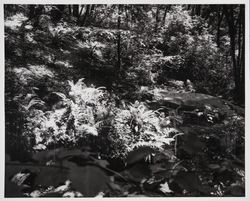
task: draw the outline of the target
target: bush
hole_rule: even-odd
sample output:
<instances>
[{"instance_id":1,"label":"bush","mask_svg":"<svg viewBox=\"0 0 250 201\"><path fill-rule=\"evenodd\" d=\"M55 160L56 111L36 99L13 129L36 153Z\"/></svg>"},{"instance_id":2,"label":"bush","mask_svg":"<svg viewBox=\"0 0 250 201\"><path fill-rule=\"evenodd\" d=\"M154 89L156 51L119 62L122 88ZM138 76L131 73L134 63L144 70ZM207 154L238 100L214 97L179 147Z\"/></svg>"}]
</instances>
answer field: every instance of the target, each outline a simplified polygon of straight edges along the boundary
<instances>
[{"instance_id":1,"label":"bush","mask_svg":"<svg viewBox=\"0 0 250 201\"><path fill-rule=\"evenodd\" d=\"M129 104L125 109L117 109L114 119L114 126L115 134L113 138L115 143L117 138L120 144L121 140L124 147L125 153L117 153L121 155L120 157L124 157L124 155L138 147L143 146L151 147L157 150L164 150L166 147L166 145L170 145L170 143L174 141L173 134L179 132L171 127L170 120L163 115L156 111L149 110L143 103L137 101L133 104Z\"/></svg>"},{"instance_id":2,"label":"bush","mask_svg":"<svg viewBox=\"0 0 250 201\"><path fill-rule=\"evenodd\" d=\"M180 6L175 6L166 18L166 25L162 32L164 36L164 40L162 48L163 53L166 58L172 58L161 64L162 73L161 78L165 75L169 78L179 79L180 80L185 81L189 78L194 84L198 92L208 93L209 94L224 95L226 86L230 85L228 77L231 77L231 67L228 54L223 50L219 50L215 42L214 36L210 34L205 22L201 17L194 16L190 16L190 14ZM159 64L161 63L159 59Z\"/></svg>"},{"instance_id":3,"label":"bush","mask_svg":"<svg viewBox=\"0 0 250 201\"><path fill-rule=\"evenodd\" d=\"M32 98L27 108L29 110L26 123L27 129L25 135L30 136L34 141L34 149L45 149L51 145L60 146L58 145L67 146L76 146L79 140L87 135L92 135L97 136L98 132L97 130L103 119L105 119L108 114L110 105L109 101L107 97L107 92L105 92L104 88L94 88L93 86L87 87L83 82L83 78L77 81L79 82L68 81L69 87L69 91L68 95L58 92L53 92L55 95L60 97L60 101L56 102L52 107L52 110L46 111L37 108L37 103L44 104L41 100L34 101ZM32 100L34 104L31 104Z\"/></svg>"}]
</instances>

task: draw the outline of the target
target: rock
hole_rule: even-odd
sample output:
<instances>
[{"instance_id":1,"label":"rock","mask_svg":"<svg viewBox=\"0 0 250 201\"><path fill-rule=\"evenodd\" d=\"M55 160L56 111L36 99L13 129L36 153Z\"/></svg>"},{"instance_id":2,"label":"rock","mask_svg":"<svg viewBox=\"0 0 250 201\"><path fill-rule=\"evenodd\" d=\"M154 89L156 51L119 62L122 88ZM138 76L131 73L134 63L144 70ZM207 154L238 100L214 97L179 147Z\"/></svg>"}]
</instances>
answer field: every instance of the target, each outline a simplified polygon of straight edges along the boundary
<instances>
[{"instance_id":1,"label":"rock","mask_svg":"<svg viewBox=\"0 0 250 201\"><path fill-rule=\"evenodd\" d=\"M228 112L228 111L233 109L234 110L241 115L244 115L244 109L229 102L220 98L205 94L199 93L170 93L166 91L162 90L155 90L154 93L155 101L152 102L147 104L149 104L154 105L158 103L159 107L165 106L170 108L175 109L179 108L180 110L187 111L191 111L195 109L200 109L202 110L206 108L209 109L214 110L212 109L217 109L222 113Z\"/></svg>"}]
</instances>

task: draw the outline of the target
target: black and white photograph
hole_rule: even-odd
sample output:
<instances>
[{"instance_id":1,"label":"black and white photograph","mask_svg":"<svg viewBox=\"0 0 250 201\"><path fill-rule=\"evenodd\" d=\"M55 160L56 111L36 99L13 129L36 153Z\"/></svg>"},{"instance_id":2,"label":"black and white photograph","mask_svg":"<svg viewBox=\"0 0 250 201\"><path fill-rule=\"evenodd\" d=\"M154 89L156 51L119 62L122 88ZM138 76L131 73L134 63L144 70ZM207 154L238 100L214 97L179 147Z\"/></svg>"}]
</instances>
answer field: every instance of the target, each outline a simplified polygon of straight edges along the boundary
<instances>
[{"instance_id":1,"label":"black and white photograph","mask_svg":"<svg viewBox=\"0 0 250 201\"><path fill-rule=\"evenodd\" d=\"M3 4L4 56L4 144L3 162L4 166L4 198L23 198L54 197L63 198L88 197L96 198L115 197L158 197L246 197L245 158L245 141L246 67L250 68L245 57L250 44L246 44L246 13L246 3L216 4L179 4L161 4L149 2L144 4L129 4L125 3L109 4L73 4L69 0L67 4Z\"/></svg>"}]
</instances>

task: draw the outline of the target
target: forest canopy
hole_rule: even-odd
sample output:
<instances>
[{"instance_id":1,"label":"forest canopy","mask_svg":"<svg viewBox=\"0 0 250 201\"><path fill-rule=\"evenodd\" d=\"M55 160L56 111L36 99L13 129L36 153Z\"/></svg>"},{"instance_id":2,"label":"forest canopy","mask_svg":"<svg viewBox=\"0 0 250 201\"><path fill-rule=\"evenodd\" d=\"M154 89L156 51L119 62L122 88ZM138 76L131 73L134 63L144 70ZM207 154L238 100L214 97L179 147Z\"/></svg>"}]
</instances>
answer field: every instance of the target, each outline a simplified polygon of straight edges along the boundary
<instances>
[{"instance_id":1,"label":"forest canopy","mask_svg":"<svg viewBox=\"0 0 250 201\"><path fill-rule=\"evenodd\" d=\"M5 67L5 197L125 197L146 196L153 197L166 196L245 196L245 191L245 22L245 5L193 4L188 5L158 4L121 4L107 5L101 4L59 5L25 4L4 4Z\"/></svg>"}]
</instances>

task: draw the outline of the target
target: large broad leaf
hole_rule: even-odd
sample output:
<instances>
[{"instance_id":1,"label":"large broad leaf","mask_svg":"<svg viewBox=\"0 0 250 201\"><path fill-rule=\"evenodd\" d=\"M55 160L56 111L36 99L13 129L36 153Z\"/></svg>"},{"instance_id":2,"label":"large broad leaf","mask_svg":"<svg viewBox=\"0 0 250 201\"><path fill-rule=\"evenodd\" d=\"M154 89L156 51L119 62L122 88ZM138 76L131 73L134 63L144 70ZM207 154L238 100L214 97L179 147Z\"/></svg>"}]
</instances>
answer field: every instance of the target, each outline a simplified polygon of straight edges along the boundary
<instances>
[{"instance_id":1,"label":"large broad leaf","mask_svg":"<svg viewBox=\"0 0 250 201\"><path fill-rule=\"evenodd\" d=\"M178 174L174 177L174 181L178 184L179 187L188 191L189 192L200 192L204 193L209 194L209 190L208 188L203 186L200 179L199 179L198 175L194 172L188 172L180 171L182 172L178 172Z\"/></svg>"},{"instance_id":2,"label":"large broad leaf","mask_svg":"<svg viewBox=\"0 0 250 201\"><path fill-rule=\"evenodd\" d=\"M228 196L233 196L237 197L235 196L240 197L245 196L245 187L242 185L243 186L235 184L231 184L231 186L227 188L226 192L224 193Z\"/></svg>"},{"instance_id":3,"label":"large broad leaf","mask_svg":"<svg viewBox=\"0 0 250 201\"><path fill-rule=\"evenodd\" d=\"M145 179L148 179L151 175L151 170L149 166L150 165L145 162L140 162L139 164L139 162L135 164L131 167L126 170L125 169L125 174L127 175L129 179L134 181L136 182L140 182Z\"/></svg>"},{"instance_id":4,"label":"large broad leaf","mask_svg":"<svg viewBox=\"0 0 250 201\"><path fill-rule=\"evenodd\" d=\"M37 175L35 179L35 184L45 186L56 186L61 183L64 183L67 179L69 175L69 169L64 167L56 166L42 166L44 167L39 167L36 172Z\"/></svg>"},{"instance_id":5,"label":"large broad leaf","mask_svg":"<svg viewBox=\"0 0 250 201\"><path fill-rule=\"evenodd\" d=\"M178 105L182 105L182 107L192 107L197 108L202 107L205 105L211 105L217 108L225 108L225 105L222 100L216 97L205 94L197 93L170 93L166 91L163 91L159 93L161 94L161 95L164 99L164 101L177 104Z\"/></svg>"},{"instance_id":6,"label":"large broad leaf","mask_svg":"<svg viewBox=\"0 0 250 201\"><path fill-rule=\"evenodd\" d=\"M42 151L33 153L32 158L34 160L40 163L45 163L49 161L50 160L54 160L58 159L58 156L60 152L62 152L63 149L61 148L57 148L59 149L50 150Z\"/></svg>"},{"instance_id":7,"label":"large broad leaf","mask_svg":"<svg viewBox=\"0 0 250 201\"><path fill-rule=\"evenodd\" d=\"M155 153L155 152L152 148L148 147L141 147L139 148L135 150L134 150L128 154L127 159L127 164L132 164L137 162L140 161L144 160L147 156L153 153Z\"/></svg>"},{"instance_id":8,"label":"large broad leaf","mask_svg":"<svg viewBox=\"0 0 250 201\"><path fill-rule=\"evenodd\" d=\"M33 186L34 185L51 186L56 186L61 183L63 183L67 180L69 172L68 168L57 166L52 166L38 165L32 164L10 163L6 163L5 178L5 180L9 180L16 174L25 170L30 172L36 175Z\"/></svg>"},{"instance_id":9,"label":"large broad leaf","mask_svg":"<svg viewBox=\"0 0 250 201\"><path fill-rule=\"evenodd\" d=\"M79 149L73 149L57 148L59 149L49 150L43 151L34 153L32 157L34 160L42 164L44 164L52 160L54 162L58 162L63 160L67 158L77 157L81 159L81 160L85 160L89 159L89 156L91 153L87 151L83 151Z\"/></svg>"},{"instance_id":10,"label":"large broad leaf","mask_svg":"<svg viewBox=\"0 0 250 201\"><path fill-rule=\"evenodd\" d=\"M74 163L68 161L64 161L64 165L70 168L69 180L72 182L72 187L74 188L82 193L84 197L92 197L98 195L99 192L103 192L109 189L108 184L110 182L108 177L104 171L100 168L96 166L90 165L82 166L78 166Z\"/></svg>"},{"instance_id":11,"label":"large broad leaf","mask_svg":"<svg viewBox=\"0 0 250 201\"><path fill-rule=\"evenodd\" d=\"M184 150L187 153L191 155L196 154L199 152L200 152L204 149L205 145L205 143L200 140L197 136L192 134L187 134L189 135L185 135L182 137L183 143L180 147L180 149Z\"/></svg>"},{"instance_id":12,"label":"large broad leaf","mask_svg":"<svg viewBox=\"0 0 250 201\"><path fill-rule=\"evenodd\" d=\"M173 161L175 159L174 152L172 150L168 149L165 150L161 152L156 154L153 158L153 163L166 162Z\"/></svg>"},{"instance_id":13,"label":"large broad leaf","mask_svg":"<svg viewBox=\"0 0 250 201\"><path fill-rule=\"evenodd\" d=\"M96 159L94 161L95 164L101 167L106 168L109 164L110 163L106 160Z\"/></svg>"},{"instance_id":14,"label":"large broad leaf","mask_svg":"<svg viewBox=\"0 0 250 201\"><path fill-rule=\"evenodd\" d=\"M171 193L174 191L170 190L168 183L169 182L164 182L166 183L161 184L159 190L164 193Z\"/></svg>"},{"instance_id":15,"label":"large broad leaf","mask_svg":"<svg viewBox=\"0 0 250 201\"><path fill-rule=\"evenodd\" d=\"M63 149L65 150L61 150L58 154L58 158L61 159L63 159L73 157L79 157L83 159L88 159L88 157L89 157L91 153L87 151L83 151L79 149L72 149L74 150L67 149Z\"/></svg>"},{"instance_id":16,"label":"large broad leaf","mask_svg":"<svg viewBox=\"0 0 250 201\"><path fill-rule=\"evenodd\" d=\"M173 172L172 170L176 163L175 162L167 161L169 162L165 162L153 164L150 165L150 168L156 180L157 179L163 179L170 178L172 176Z\"/></svg>"},{"instance_id":17,"label":"large broad leaf","mask_svg":"<svg viewBox=\"0 0 250 201\"><path fill-rule=\"evenodd\" d=\"M9 179L5 177L5 188L4 186L5 193L5 197L23 197L22 189L23 188L19 186L10 181Z\"/></svg>"}]
</instances>

